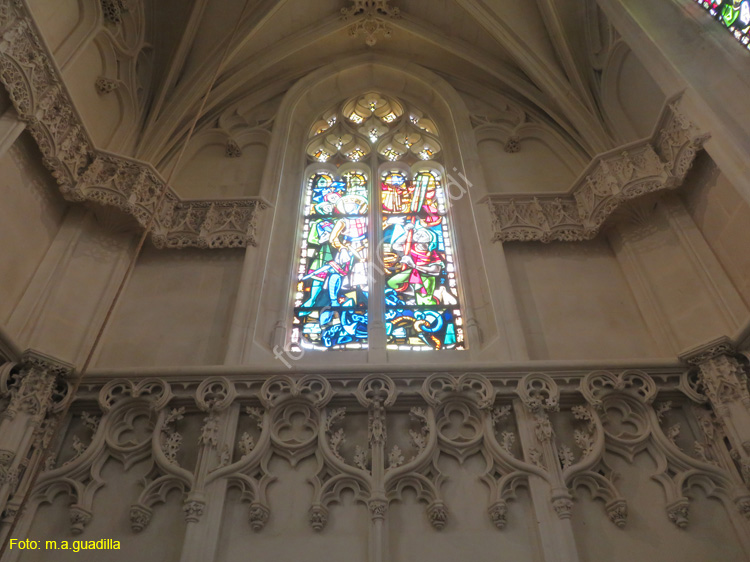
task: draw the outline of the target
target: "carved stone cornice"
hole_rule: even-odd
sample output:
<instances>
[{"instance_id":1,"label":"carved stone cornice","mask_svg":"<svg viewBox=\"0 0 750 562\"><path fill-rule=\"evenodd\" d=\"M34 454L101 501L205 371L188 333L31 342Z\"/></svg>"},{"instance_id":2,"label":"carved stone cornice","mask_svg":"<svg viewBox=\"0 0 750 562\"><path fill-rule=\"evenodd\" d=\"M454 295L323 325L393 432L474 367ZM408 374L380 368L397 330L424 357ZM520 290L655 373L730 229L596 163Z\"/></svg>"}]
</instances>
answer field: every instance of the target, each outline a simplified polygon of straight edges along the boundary
<instances>
[{"instance_id":1,"label":"carved stone cornice","mask_svg":"<svg viewBox=\"0 0 750 562\"><path fill-rule=\"evenodd\" d=\"M486 198L493 216L493 241L580 241L594 238L611 214L624 203L645 194L679 187L697 154L708 137L703 133L679 111L676 100L665 106L655 133L651 138L626 145L595 157L567 194L532 195L520 194L492 194Z\"/></svg>"},{"instance_id":2,"label":"carved stone cornice","mask_svg":"<svg viewBox=\"0 0 750 562\"><path fill-rule=\"evenodd\" d=\"M109 153L96 148L87 132L49 52L45 46L25 3L20 0L0 0L0 79L7 90L21 121L25 122L41 151L45 165L56 179L65 198L74 202L90 201L114 206L134 216L143 227L147 226L166 183L159 173L149 164ZM153 241L157 247L181 248L186 247L216 248L239 247L257 244L256 231L259 211L268 206L261 198L246 198L230 200L182 200L170 186L152 228Z\"/></svg>"}]
</instances>

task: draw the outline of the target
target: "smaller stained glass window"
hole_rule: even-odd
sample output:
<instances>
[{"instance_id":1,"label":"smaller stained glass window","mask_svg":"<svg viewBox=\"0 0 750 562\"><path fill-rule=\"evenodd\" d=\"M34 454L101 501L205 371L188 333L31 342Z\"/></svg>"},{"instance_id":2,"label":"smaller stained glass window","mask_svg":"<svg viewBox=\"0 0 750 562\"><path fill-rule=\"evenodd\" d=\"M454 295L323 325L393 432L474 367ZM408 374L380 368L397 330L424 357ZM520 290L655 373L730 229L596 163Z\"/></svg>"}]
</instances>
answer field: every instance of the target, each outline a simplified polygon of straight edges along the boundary
<instances>
[{"instance_id":1,"label":"smaller stained glass window","mask_svg":"<svg viewBox=\"0 0 750 562\"><path fill-rule=\"evenodd\" d=\"M717 20L743 45L750 49L750 0L697 0L695 1L703 7Z\"/></svg>"}]
</instances>

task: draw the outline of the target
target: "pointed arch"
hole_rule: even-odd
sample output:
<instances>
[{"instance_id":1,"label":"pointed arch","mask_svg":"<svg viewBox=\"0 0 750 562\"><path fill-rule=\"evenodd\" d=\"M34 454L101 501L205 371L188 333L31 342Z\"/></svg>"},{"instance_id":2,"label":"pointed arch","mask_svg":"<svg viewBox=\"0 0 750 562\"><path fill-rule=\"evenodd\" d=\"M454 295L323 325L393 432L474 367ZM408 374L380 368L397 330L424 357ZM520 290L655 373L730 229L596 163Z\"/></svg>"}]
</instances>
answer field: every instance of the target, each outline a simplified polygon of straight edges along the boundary
<instances>
[{"instance_id":1,"label":"pointed arch","mask_svg":"<svg viewBox=\"0 0 750 562\"><path fill-rule=\"evenodd\" d=\"M310 164L305 173L299 251L294 292L294 310L291 333L291 349L361 349L369 346L369 319L384 327L388 350L464 349L464 331L452 230L449 215L450 203L443 185L442 147L436 123L418 107L371 89L342 102L320 114L310 126L305 151Z\"/></svg>"},{"instance_id":2,"label":"pointed arch","mask_svg":"<svg viewBox=\"0 0 750 562\"><path fill-rule=\"evenodd\" d=\"M289 218L300 216L301 199L299 189L305 185L305 146L311 126L326 109L370 89L375 89L421 108L430 115L439 128L446 173L446 188L453 193L451 212L456 225L461 225L461 237L455 241L457 265L460 269L472 272L463 279L465 323L468 342L473 342L467 353L478 356L489 343L504 356L510 356L510 349L521 337L521 333L508 332L500 319L516 311L510 287L503 289L499 299L490 298L483 305L472 309L472 295L492 295L489 279L505 278L502 264L484 259L485 247L481 240L488 240L491 232L491 218L481 203L487 192L476 150L476 142L467 107L463 99L447 81L420 65L375 53L366 53L336 62L311 72L293 85L285 95L274 118L274 128L261 183L260 196L269 203L273 211L267 219L270 223L258 245L265 251L246 270L246 278L251 279L265 272L261 291L245 291L234 320L242 325L230 344L230 355L242 362L256 345L276 353L287 344L293 310L289 281L290 267L297 257L296 220ZM441 363L459 363L467 359L463 352L447 353L441 355ZM353 351L348 360L357 362L382 361L371 354L357 355ZM312 365L329 360L309 355L303 361ZM398 361L412 362L405 356Z\"/></svg>"}]
</instances>

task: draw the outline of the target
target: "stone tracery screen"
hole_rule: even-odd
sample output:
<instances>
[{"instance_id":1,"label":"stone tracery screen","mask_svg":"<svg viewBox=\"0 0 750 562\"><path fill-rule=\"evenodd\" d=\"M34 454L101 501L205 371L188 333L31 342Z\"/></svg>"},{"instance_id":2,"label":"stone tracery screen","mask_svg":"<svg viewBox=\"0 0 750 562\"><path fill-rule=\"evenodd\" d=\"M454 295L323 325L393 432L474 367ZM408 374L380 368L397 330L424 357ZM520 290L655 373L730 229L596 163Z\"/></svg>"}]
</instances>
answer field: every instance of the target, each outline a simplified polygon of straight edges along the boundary
<instances>
[{"instance_id":1,"label":"stone tracery screen","mask_svg":"<svg viewBox=\"0 0 750 562\"><path fill-rule=\"evenodd\" d=\"M325 113L311 129L306 152L311 164L307 168L291 342L293 349L367 349L369 318L384 326L387 349L410 350L464 349L465 345L460 290L449 211L444 188L444 169L438 160L442 149L434 122L417 109L376 92L369 92ZM380 306L374 307L369 290L377 291Z\"/></svg>"}]
</instances>

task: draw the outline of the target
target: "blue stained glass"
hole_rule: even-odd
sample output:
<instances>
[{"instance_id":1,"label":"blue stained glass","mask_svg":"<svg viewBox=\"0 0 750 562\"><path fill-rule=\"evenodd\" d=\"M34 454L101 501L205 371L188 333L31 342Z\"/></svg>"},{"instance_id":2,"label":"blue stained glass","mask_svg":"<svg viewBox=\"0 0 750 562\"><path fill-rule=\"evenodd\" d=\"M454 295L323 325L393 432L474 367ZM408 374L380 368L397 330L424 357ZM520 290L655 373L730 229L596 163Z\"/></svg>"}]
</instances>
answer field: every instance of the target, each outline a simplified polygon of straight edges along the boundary
<instances>
[{"instance_id":1,"label":"blue stained glass","mask_svg":"<svg viewBox=\"0 0 750 562\"><path fill-rule=\"evenodd\" d=\"M460 309L453 309L436 306L435 307L425 308L406 307L402 308L389 308L386 315L386 331L389 346L392 347L413 349L417 347L425 347L435 349L454 349L459 348L456 339L456 331L463 325Z\"/></svg>"}]
</instances>

